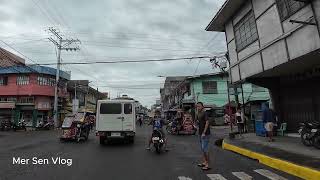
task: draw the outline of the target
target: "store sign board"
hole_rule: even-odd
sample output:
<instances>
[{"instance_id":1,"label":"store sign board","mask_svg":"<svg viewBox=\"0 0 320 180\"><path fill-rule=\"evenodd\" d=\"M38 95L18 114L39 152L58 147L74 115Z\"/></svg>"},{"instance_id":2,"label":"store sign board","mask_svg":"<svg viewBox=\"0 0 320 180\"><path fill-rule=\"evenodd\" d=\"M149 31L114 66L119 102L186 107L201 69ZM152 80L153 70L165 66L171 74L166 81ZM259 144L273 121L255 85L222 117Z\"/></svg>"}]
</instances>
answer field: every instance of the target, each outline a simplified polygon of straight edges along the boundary
<instances>
[{"instance_id":1,"label":"store sign board","mask_svg":"<svg viewBox=\"0 0 320 180\"><path fill-rule=\"evenodd\" d=\"M15 108L15 103L11 102L3 102L1 103L0 104L0 109L11 109Z\"/></svg>"}]
</instances>

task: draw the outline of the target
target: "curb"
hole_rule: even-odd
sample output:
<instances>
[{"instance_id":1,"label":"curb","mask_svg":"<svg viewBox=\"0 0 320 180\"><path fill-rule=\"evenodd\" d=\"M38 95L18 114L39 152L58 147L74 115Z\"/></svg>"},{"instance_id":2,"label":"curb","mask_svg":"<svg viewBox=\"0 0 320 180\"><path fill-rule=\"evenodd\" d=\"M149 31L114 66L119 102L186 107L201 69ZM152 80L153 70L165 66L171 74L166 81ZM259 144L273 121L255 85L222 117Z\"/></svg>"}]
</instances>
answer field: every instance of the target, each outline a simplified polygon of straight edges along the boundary
<instances>
[{"instance_id":1,"label":"curb","mask_svg":"<svg viewBox=\"0 0 320 180\"><path fill-rule=\"evenodd\" d=\"M236 146L229 144L224 141L223 140L222 148L228 150L232 151L239 154L246 156L250 158L258 160L259 162L260 163L287 173L304 179L313 180L319 180L320 178L320 171L307 167L295 164L290 162L275 158L252 151Z\"/></svg>"}]
</instances>

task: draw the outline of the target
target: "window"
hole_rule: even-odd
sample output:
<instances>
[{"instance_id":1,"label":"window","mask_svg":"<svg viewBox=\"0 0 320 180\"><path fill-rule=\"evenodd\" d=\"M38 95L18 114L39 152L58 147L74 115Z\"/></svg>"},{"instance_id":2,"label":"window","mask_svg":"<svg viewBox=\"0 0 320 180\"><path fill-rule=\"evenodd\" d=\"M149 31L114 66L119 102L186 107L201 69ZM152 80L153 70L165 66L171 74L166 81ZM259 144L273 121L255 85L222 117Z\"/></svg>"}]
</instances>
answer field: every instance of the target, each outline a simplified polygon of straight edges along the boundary
<instances>
[{"instance_id":1,"label":"window","mask_svg":"<svg viewBox=\"0 0 320 180\"><path fill-rule=\"evenodd\" d=\"M295 0L278 0L276 1L277 3L278 9L281 20L285 20L286 19L295 13L306 5L306 3L297 1Z\"/></svg>"},{"instance_id":2,"label":"window","mask_svg":"<svg viewBox=\"0 0 320 180\"><path fill-rule=\"evenodd\" d=\"M17 80L16 84L19 85L28 85L29 83L29 76L25 75L19 75L21 76L17 76Z\"/></svg>"},{"instance_id":3,"label":"window","mask_svg":"<svg viewBox=\"0 0 320 180\"><path fill-rule=\"evenodd\" d=\"M252 84L252 92L263 92L266 90L264 88L256 85Z\"/></svg>"},{"instance_id":4,"label":"window","mask_svg":"<svg viewBox=\"0 0 320 180\"><path fill-rule=\"evenodd\" d=\"M256 24L253 12L251 10L249 13L236 24L234 29L236 41L237 51L240 51L258 39Z\"/></svg>"},{"instance_id":5,"label":"window","mask_svg":"<svg viewBox=\"0 0 320 180\"><path fill-rule=\"evenodd\" d=\"M34 103L34 97L21 97L18 99L18 103L26 103L26 104L30 103Z\"/></svg>"},{"instance_id":6,"label":"window","mask_svg":"<svg viewBox=\"0 0 320 180\"><path fill-rule=\"evenodd\" d=\"M39 85L48 86L54 86L55 84L55 79L41 76L40 77L39 75L37 80Z\"/></svg>"},{"instance_id":7,"label":"window","mask_svg":"<svg viewBox=\"0 0 320 180\"><path fill-rule=\"evenodd\" d=\"M124 104L124 114L132 114L132 104Z\"/></svg>"},{"instance_id":8,"label":"window","mask_svg":"<svg viewBox=\"0 0 320 180\"><path fill-rule=\"evenodd\" d=\"M0 86L3 86L8 84L8 77L4 76L6 77L0 77Z\"/></svg>"},{"instance_id":9,"label":"window","mask_svg":"<svg viewBox=\"0 0 320 180\"><path fill-rule=\"evenodd\" d=\"M17 98L15 97L8 97L7 100L8 101L16 102L17 100Z\"/></svg>"},{"instance_id":10,"label":"window","mask_svg":"<svg viewBox=\"0 0 320 180\"><path fill-rule=\"evenodd\" d=\"M121 104L119 103L104 103L100 105L100 114L121 114Z\"/></svg>"},{"instance_id":11,"label":"window","mask_svg":"<svg viewBox=\"0 0 320 180\"><path fill-rule=\"evenodd\" d=\"M217 82L215 81L203 81L202 84L203 94L217 94Z\"/></svg>"}]
</instances>

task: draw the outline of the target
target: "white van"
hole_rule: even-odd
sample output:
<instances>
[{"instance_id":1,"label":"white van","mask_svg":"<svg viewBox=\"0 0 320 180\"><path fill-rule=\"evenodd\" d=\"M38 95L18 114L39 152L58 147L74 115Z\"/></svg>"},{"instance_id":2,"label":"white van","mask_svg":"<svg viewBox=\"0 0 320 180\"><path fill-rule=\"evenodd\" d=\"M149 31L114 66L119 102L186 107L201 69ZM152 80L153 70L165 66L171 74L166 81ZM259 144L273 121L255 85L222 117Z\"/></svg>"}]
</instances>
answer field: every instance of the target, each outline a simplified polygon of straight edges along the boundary
<instances>
[{"instance_id":1,"label":"white van","mask_svg":"<svg viewBox=\"0 0 320 180\"><path fill-rule=\"evenodd\" d=\"M127 140L133 144L136 131L135 114L135 100L99 100L97 106L96 123L96 127L97 135L100 139L100 144L104 144L106 140L115 139Z\"/></svg>"}]
</instances>

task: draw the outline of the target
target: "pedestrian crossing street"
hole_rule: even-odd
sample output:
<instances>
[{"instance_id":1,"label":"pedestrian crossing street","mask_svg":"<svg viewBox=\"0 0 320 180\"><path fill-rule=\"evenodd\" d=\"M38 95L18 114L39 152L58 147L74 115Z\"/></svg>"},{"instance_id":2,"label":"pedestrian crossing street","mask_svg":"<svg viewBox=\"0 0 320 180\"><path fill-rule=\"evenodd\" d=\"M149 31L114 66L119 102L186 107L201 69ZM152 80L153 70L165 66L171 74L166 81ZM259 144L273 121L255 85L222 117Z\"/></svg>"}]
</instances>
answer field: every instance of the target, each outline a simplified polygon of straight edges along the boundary
<instances>
[{"instance_id":1,"label":"pedestrian crossing street","mask_svg":"<svg viewBox=\"0 0 320 180\"><path fill-rule=\"evenodd\" d=\"M261 175L261 178L257 178L260 180L263 177L265 177L265 179L276 180L287 180L287 179L277 174L265 169L255 169L257 170L253 170L252 174L253 173ZM250 180L254 179L251 174L251 173L248 174L244 172L231 172L231 174L236 178L234 179L246 180ZM207 174L208 180L229 180L220 174ZM193 180L192 178L183 176L179 176L178 179L179 180Z\"/></svg>"}]
</instances>

